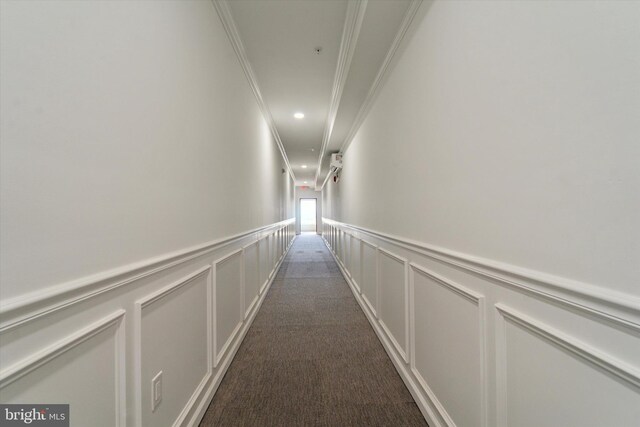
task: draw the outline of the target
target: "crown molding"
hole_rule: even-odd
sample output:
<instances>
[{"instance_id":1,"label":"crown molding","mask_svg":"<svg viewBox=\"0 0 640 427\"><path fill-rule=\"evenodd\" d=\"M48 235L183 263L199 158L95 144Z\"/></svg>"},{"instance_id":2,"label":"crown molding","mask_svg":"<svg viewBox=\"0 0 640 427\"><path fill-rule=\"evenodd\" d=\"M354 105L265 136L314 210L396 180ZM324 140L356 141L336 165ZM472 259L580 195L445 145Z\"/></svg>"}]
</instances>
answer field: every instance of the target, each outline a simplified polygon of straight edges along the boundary
<instances>
[{"instance_id":1,"label":"crown molding","mask_svg":"<svg viewBox=\"0 0 640 427\"><path fill-rule=\"evenodd\" d=\"M367 5L368 0L357 0L348 3L336 69L327 118L320 151L318 159L318 164L314 181L315 188L318 188L318 180L321 173L322 163L333 129L341 99L357 43Z\"/></svg>"},{"instance_id":2,"label":"crown molding","mask_svg":"<svg viewBox=\"0 0 640 427\"><path fill-rule=\"evenodd\" d=\"M276 127L275 122L270 111L265 102L248 58L242 41L233 17L227 0L211 0L223 25L225 31L227 35L239 61L265 120L268 125L291 177L295 182L296 178L289 161L283 144Z\"/></svg>"},{"instance_id":3,"label":"crown molding","mask_svg":"<svg viewBox=\"0 0 640 427\"><path fill-rule=\"evenodd\" d=\"M350 144L369 112L377 95L381 89L386 76L389 72L390 66L396 53L400 47L405 36L413 21L423 0L412 0L406 11L401 24L382 64L352 125L340 148L339 152L344 153ZM323 189L331 173L330 169L322 184L319 189ZM318 166L318 174L320 173L321 161Z\"/></svg>"}]
</instances>

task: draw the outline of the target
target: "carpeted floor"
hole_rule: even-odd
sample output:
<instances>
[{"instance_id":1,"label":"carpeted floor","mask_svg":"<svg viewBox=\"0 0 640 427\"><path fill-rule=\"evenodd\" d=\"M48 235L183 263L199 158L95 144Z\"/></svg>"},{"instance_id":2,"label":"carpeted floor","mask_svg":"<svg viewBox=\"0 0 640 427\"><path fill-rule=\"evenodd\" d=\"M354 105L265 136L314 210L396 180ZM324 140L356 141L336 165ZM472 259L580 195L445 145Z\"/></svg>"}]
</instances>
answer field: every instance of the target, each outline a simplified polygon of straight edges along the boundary
<instances>
[{"instance_id":1,"label":"carpeted floor","mask_svg":"<svg viewBox=\"0 0 640 427\"><path fill-rule=\"evenodd\" d=\"M202 421L201 426L427 426L412 397L406 388L350 290L333 258L318 235L300 235L295 241L281 267L253 323L235 357Z\"/></svg>"}]
</instances>

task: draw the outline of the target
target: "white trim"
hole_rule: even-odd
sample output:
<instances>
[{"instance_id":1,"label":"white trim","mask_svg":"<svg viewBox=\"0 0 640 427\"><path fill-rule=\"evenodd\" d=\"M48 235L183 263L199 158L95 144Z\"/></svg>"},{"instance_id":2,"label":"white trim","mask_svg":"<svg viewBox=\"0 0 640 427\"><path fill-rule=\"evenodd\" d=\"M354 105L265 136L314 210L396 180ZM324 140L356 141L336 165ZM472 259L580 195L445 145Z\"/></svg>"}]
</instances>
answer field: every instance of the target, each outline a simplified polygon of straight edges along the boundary
<instances>
[{"instance_id":1,"label":"white trim","mask_svg":"<svg viewBox=\"0 0 640 427\"><path fill-rule=\"evenodd\" d=\"M343 265L350 279L352 276L350 269L351 251L351 243L352 235L345 231L343 234L343 240L342 244L343 254Z\"/></svg>"},{"instance_id":2,"label":"white trim","mask_svg":"<svg viewBox=\"0 0 640 427\"><path fill-rule=\"evenodd\" d=\"M201 381L195 390L192 394L180 413L172 425L174 427L176 427L184 425L186 419L188 418L189 414L193 412L195 406L202 394L207 385L211 380L213 376L213 370L208 370L203 377Z\"/></svg>"},{"instance_id":3,"label":"white trim","mask_svg":"<svg viewBox=\"0 0 640 427\"><path fill-rule=\"evenodd\" d=\"M349 72L363 20L367 4L367 0L354 0L347 3L347 7L346 14L338 57L325 128L323 135L321 147L319 151L318 163L314 183L316 189L318 189L318 179L320 175L325 154L328 144L331 138L343 91Z\"/></svg>"},{"instance_id":4,"label":"white trim","mask_svg":"<svg viewBox=\"0 0 640 427\"><path fill-rule=\"evenodd\" d=\"M259 293L262 294L266 288L269 283L270 279L268 272L269 267L268 264L269 255L268 234L258 240L258 255L259 269L258 280L262 282L263 272L265 276L264 282L260 283ZM263 259L261 249L260 249L264 244L265 257L264 255L265 264L263 267Z\"/></svg>"},{"instance_id":5,"label":"white trim","mask_svg":"<svg viewBox=\"0 0 640 427\"><path fill-rule=\"evenodd\" d=\"M394 347L397 352L401 357L405 363L409 363L407 351L401 347L389 329L381 318L378 318L378 322L387 336L387 337L392 343Z\"/></svg>"},{"instance_id":6,"label":"white trim","mask_svg":"<svg viewBox=\"0 0 640 427\"><path fill-rule=\"evenodd\" d=\"M18 362L0 371L0 390L24 376L69 351L103 331L114 325L122 326L126 311L122 309L120 309L98 321L58 341L53 344L30 355L24 358Z\"/></svg>"},{"instance_id":7,"label":"white trim","mask_svg":"<svg viewBox=\"0 0 640 427\"><path fill-rule=\"evenodd\" d=\"M430 401L437 411L439 416L444 424L448 427L456 427L455 423L446 410L433 391L428 385L424 379L418 372L418 371L411 368L411 371L416 379L417 383L421 387L422 391L427 397Z\"/></svg>"},{"instance_id":8,"label":"white trim","mask_svg":"<svg viewBox=\"0 0 640 427\"><path fill-rule=\"evenodd\" d=\"M378 249L386 255L391 258L401 263L407 263L408 261L407 259L396 254L390 251L379 246L378 245Z\"/></svg>"},{"instance_id":9,"label":"white trim","mask_svg":"<svg viewBox=\"0 0 640 427\"><path fill-rule=\"evenodd\" d=\"M406 34L423 0L412 0L407 8L401 24L391 45L379 70L343 142L339 151L340 153L344 153L347 149L369 112L377 95L381 89L385 78L390 68L390 65ZM319 190L323 189L331 174L331 170L329 170ZM316 187L317 183L318 175L316 175Z\"/></svg>"},{"instance_id":10,"label":"white trim","mask_svg":"<svg viewBox=\"0 0 640 427\"><path fill-rule=\"evenodd\" d=\"M480 350L479 358L480 366L480 395L481 427L488 427L489 397L489 380L487 350L488 332L486 326L486 305L484 296L427 269L411 261L410 265L410 298L411 302L410 309L410 329L411 343L410 350L411 358L410 370L438 409L444 421L450 426L456 426L444 407L439 401L416 367L415 348L416 337L415 332L415 273L420 274L432 280L444 288L476 305L478 312L478 330Z\"/></svg>"},{"instance_id":11,"label":"white trim","mask_svg":"<svg viewBox=\"0 0 640 427\"><path fill-rule=\"evenodd\" d=\"M0 372L0 390L28 374L52 361L115 325L114 339L115 385L115 394L114 398L116 427L126 426L127 411L126 386L126 351L125 320L126 310L120 309L107 316L41 350L34 353Z\"/></svg>"},{"instance_id":12,"label":"white trim","mask_svg":"<svg viewBox=\"0 0 640 427\"><path fill-rule=\"evenodd\" d=\"M199 268L187 275L158 290L147 295L135 301L134 305L133 334L133 364L135 417L137 425L142 425L142 386L142 321L143 309L156 302L168 296L181 288L194 282L193 281L207 272L207 296L210 297L212 290L212 270L210 264ZM212 335L211 325L214 321L213 316L212 298L207 298L207 368L207 374L211 375L214 367L212 361L211 355L215 339Z\"/></svg>"},{"instance_id":13,"label":"white trim","mask_svg":"<svg viewBox=\"0 0 640 427\"><path fill-rule=\"evenodd\" d=\"M374 306L364 292L362 294L363 300L369 307L373 315L377 320L378 316L378 312L377 307L379 303L379 255L378 246L364 239L360 238L361 244L361 260L362 270L361 277L364 281L364 250L365 245L369 247L374 250L374 254L375 264L374 268L375 274L375 282L373 285L373 291L375 294L376 302L376 306Z\"/></svg>"},{"instance_id":14,"label":"white trim","mask_svg":"<svg viewBox=\"0 0 640 427\"><path fill-rule=\"evenodd\" d=\"M142 298L137 300L136 303L142 309L165 297L191 282L198 277L211 270L211 266L209 265L201 267L188 275Z\"/></svg>"},{"instance_id":15,"label":"white trim","mask_svg":"<svg viewBox=\"0 0 640 427\"><path fill-rule=\"evenodd\" d=\"M288 171L295 184L296 178L289 161L281 139L278 132L272 115L263 97L255 76L239 33L227 1L225 0L211 0L223 25L225 31L235 52L261 111L265 121L269 127L275 141Z\"/></svg>"},{"instance_id":16,"label":"white trim","mask_svg":"<svg viewBox=\"0 0 640 427\"><path fill-rule=\"evenodd\" d=\"M353 262L354 257L353 254L357 251L359 254L359 264L357 269L358 273L359 280L362 280L362 246L360 238L355 235L356 234L351 234L350 241L349 258L349 262L352 270L356 270L354 267ZM358 283L355 279L353 274L351 274L351 277L355 286L359 293L362 293L362 289ZM357 247L354 251L354 242Z\"/></svg>"},{"instance_id":17,"label":"white trim","mask_svg":"<svg viewBox=\"0 0 640 427\"><path fill-rule=\"evenodd\" d=\"M627 363L617 359L612 356L558 330L541 322L519 312L501 303L496 303L495 308L500 314L503 321L508 321L522 328L547 341L560 347L592 365L604 370L621 380L636 388L640 388L640 370ZM502 350L506 350L506 343ZM504 364L501 368L505 368Z\"/></svg>"},{"instance_id":18,"label":"white trim","mask_svg":"<svg viewBox=\"0 0 640 427\"><path fill-rule=\"evenodd\" d=\"M115 404L116 415L117 423L115 427L126 426L127 422L127 400L126 396L127 384L127 361L126 342L127 336L125 327L126 315L126 310L117 310L113 315L119 317L116 321L117 327L115 334L115 358L116 380L115 385L116 389Z\"/></svg>"},{"instance_id":19,"label":"white trim","mask_svg":"<svg viewBox=\"0 0 640 427\"><path fill-rule=\"evenodd\" d=\"M240 294L240 301L239 314L241 319L234 328L219 352L218 350L217 317L217 306L214 306L216 330L214 328L213 353L213 367L217 368L221 359L237 335L244 322L244 297L242 287L243 289L243 272L244 268L243 261L243 249L240 248L216 260L212 264L212 290L214 298L214 303L217 303L217 275L218 265L227 261L236 256L240 256L239 278Z\"/></svg>"},{"instance_id":20,"label":"white trim","mask_svg":"<svg viewBox=\"0 0 640 427\"><path fill-rule=\"evenodd\" d=\"M640 332L640 298L632 295L523 268L430 245L424 243L323 218L328 223L341 228L350 228L394 245L441 262L489 281L497 282L510 288L556 302L566 307L578 310L586 315Z\"/></svg>"},{"instance_id":21,"label":"white trim","mask_svg":"<svg viewBox=\"0 0 640 427\"><path fill-rule=\"evenodd\" d=\"M507 357L506 348L506 323L502 315L498 310L494 310L494 331L495 339L494 343L495 363L495 386L496 390L495 395L496 423L496 427L508 427L507 422L507 399L508 399L506 387L507 382L506 377L506 361Z\"/></svg>"},{"instance_id":22,"label":"white trim","mask_svg":"<svg viewBox=\"0 0 640 427\"><path fill-rule=\"evenodd\" d=\"M129 284L208 254L249 236L279 226L292 223L296 220L292 218L287 220L257 228L230 236L208 242L204 244L191 247L95 274L10 299L0 304L0 334L46 315Z\"/></svg>"},{"instance_id":23,"label":"white trim","mask_svg":"<svg viewBox=\"0 0 640 427\"><path fill-rule=\"evenodd\" d=\"M361 237L361 241L365 244L369 246L375 250L378 246L373 243L370 242L365 239L362 239Z\"/></svg>"},{"instance_id":24,"label":"white trim","mask_svg":"<svg viewBox=\"0 0 640 427\"><path fill-rule=\"evenodd\" d=\"M365 302L372 314L376 319L378 318L377 311L371 302L370 302L365 293L362 293L361 295L363 299L364 303Z\"/></svg>"},{"instance_id":25,"label":"white trim","mask_svg":"<svg viewBox=\"0 0 640 427\"><path fill-rule=\"evenodd\" d=\"M376 279L375 287L376 297L376 308L375 312L376 314L376 318L379 319L380 307L380 250L379 246L375 246L375 260L376 266L375 264L376 271L375 275Z\"/></svg>"},{"instance_id":26,"label":"white trim","mask_svg":"<svg viewBox=\"0 0 640 427\"><path fill-rule=\"evenodd\" d=\"M245 312L244 317L245 320L249 317L253 310L259 300L260 294L256 295L252 301L249 305Z\"/></svg>"},{"instance_id":27,"label":"white trim","mask_svg":"<svg viewBox=\"0 0 640 427\"><path fill-rule=\"evenodd\" d=\"M214 358L215 332L216 323L215 322L215 311L214 288L214 283L213 270L210 265L208 265L207 288L207 362L210 372L215 368L214 363Z\"/></svg>"},{"instance_id":28,"label":"white trim","mask_svg":"<svg viewBox=\"0 0 640 427\"><path fill-rule=\"evenodd\" d=\"M497 426L502 427L508 427L507 408L508 401L507 378L507 349L506 326L509 322L542 339L569 352L588 364L608 372L618 379L636 388L640 388L640 371L636 368L607 354L547 325L498 302L495 306L496 320L496 394Z\"/></svg>"},{"instance_id":29,"label":"white trim","mask_svg":"<svg viewBox=\"0 0 640 427\"><path fill-rule=\"evenodd\" d=\"M411 271L417 272L436 282L442 286L477 305L484 299L484 296L452 281L414 262L410 262Z\"/></svg>"},{"instance_id":30,"label":"white trim","mask_svg":"<svg viewBox=\"0 0 640 427\"><path fill-rule=\"evenodd\" d=\"M220 351L216 353L214 358L216 367L219 365L220 361L236 338L242 327L244 322L240 321L235 327L227 340L220 350Z\"/></svg>"},{"instance_id":31,"label":"white trim","mask_svg":"<svg viewBox=\"0 0 640 427\"><path fill-rule=\"evenodd\" d=\"M259 250L259 242L260 241L256 240L242 247L243 269L243 293L244 291L243 300L244 316L242 318L246 320L259 298L260 292L260 279ZM256 274L257 288L257 293L254 297L248 307L244 307L245 302L246 298L246 252L251 246L255 246L256 254L256 264L257 270Z\"/></svg>"},{"instance_id":32,"label":"white trim","mask_svg":"<svg viewBox=\"0 0 640 427\"><path fill-rule=\"evenodd\" d=\"M267 287L270 281L270 280L268 277L267 279L261 286L260 291L260 295L262 295Z\"/></svg>"},{"instance_id":33,"label":"white trim","mask_svg":"<svg viewBox=\"0 0 640 427\"><path fill-rule=\"evenodd\" d=\"M380 286L380 266L379 255L377 262L377 273L378 293L377 298L378 308L377 312L380 313L378 320L386 333L388 333L391 340L398 350L405 362L409 364L409 340L410 336L409 331L409 294L408 271L409 260L393 253L383 248L378 247L378 254L382 253L386 256L402 264L403 268L404 312L404 322L405 348L402 348L384 323L379 309L380 305L380 296L379 292Z\"/></svg>"}]
</instances>

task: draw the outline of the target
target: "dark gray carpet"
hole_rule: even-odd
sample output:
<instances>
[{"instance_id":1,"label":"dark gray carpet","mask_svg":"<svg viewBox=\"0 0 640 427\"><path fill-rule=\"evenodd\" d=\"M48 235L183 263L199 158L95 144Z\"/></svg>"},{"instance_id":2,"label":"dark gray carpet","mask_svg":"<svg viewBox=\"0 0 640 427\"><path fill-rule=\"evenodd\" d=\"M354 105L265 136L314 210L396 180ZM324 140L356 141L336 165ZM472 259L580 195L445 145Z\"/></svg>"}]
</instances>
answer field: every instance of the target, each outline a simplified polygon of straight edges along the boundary
<instances>
[{"instance_id":1,"label":"dark gray carpet","mask_svg":"<svg viewBox=\"0 0 640 427\"><path fill-rule=\"evenodd\" d=\"M283 263L255 319L235 357L202 421L202 426L427 426L425 421L350 290L333 258L318 235L300 235L295 241Z\"/></svg>"}]
</instances>

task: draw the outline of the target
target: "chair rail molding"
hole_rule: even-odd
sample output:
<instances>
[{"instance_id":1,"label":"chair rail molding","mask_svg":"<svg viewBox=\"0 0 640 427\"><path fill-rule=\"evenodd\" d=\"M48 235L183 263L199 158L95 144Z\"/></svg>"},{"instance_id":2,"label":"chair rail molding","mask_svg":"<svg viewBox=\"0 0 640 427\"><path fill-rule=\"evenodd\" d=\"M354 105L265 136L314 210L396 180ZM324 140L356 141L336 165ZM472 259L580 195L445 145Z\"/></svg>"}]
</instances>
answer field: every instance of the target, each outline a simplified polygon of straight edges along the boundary
<instances>
[{"instance_id":1,"label":"chair rail molding","mask_svg":"<svg viewBox=\"0 0 640 427\"><path fill-rule=\"evenodd\" d=\"M0 305L0 334L26 323L89 299L124 286L133 285L140 280L207 255L249 237L253 235L259 236L269 230L285 226L295 222L294 217L290 219L260 227L230 236L218 239L202 244L144 260L61 284L52 286L41 291L31 293L4 301Z\"/></svg>"},{"instance_id":2,"label":"chair rail molding","mask_svg":"<svg viewBox=\"0 0 640 427\"><path fill-rule=\"evenodd\" d=\"M415 330L416 321L415 316L415 275L420 274L432 280L444 288L476 305L478 310L478 335L480 343L480 352L479 356L480 364L480 379L481 427L489 426L488 416L489 408L489 382L487 350L488 332L486 324L486 305L484 296L444 277L418 264L410 262L410 271L410 320L411 347L410 367L418 382L440 410L441 414L449 426L455 426L455 424L426 382L416 367L415 346L416 339Z\"/></svg>"},{"instance_id":3,"label":"chair rail molding","mask_svg":"<svg viewBox=\"0 0 640 427\"><path fill-rule=\"evenodd\" d=\"M322 219L340 230L353 230L432 259L487 280L497 282L510 288L556 302L568 308L576 310L591 317L640 332L640 297L606 289L602 287L515 266L501 262L470 255L438 247L417 241L332 220L327 218Z\"/></svg>"}]
</instances>

